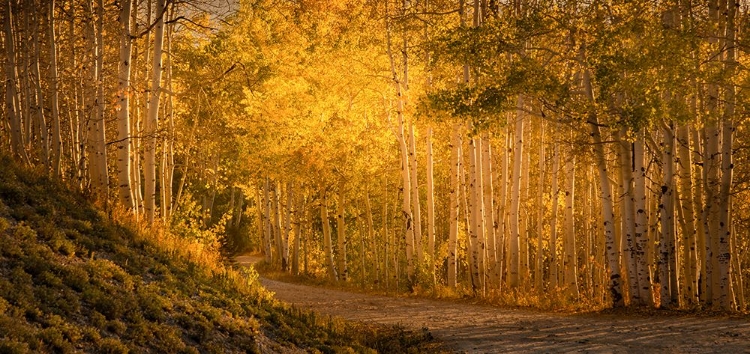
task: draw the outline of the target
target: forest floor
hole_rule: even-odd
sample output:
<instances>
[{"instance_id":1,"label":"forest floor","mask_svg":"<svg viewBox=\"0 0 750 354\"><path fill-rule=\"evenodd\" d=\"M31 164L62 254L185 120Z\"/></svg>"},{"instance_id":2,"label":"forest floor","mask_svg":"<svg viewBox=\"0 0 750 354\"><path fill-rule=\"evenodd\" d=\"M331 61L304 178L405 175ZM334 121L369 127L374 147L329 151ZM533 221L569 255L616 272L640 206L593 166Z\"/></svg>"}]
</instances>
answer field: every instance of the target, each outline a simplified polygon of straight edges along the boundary
<instances>
[{"instance_id":1,"label":"forest floor","mask_svg":"<svg viewBox=\"0 0 750 354\"><path fill-rule=\"evenodd\" d=\"M750 353L750 320L746 317L710 316L669 312L649 314L623 312L571 314L565 314L496 307L463 301L370 295L289 283L262 278L260 282L280 300L301 308L354 321L383 324L399 324L407 327L424 328L457 352L474 353L515 352L603 352L626 353L636 352L683 353ZM238 256L237 263L246 266L259 261L256 256Z\"/></svg>"}]
</instances>

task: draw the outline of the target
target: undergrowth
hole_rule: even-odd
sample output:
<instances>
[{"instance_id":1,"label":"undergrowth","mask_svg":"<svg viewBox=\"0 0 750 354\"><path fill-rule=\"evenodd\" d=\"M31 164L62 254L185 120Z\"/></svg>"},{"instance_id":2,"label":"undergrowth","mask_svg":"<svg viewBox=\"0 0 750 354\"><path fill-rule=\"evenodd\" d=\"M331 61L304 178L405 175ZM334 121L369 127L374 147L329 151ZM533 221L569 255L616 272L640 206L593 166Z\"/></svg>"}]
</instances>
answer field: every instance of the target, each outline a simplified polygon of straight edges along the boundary
<instances>
[{"instance_id":1,"label":"undergrowth","mask_svg":"<svg viewBox=\"0 0 750 354\"><path fill-rule=\"evenodd\" d=\"M256 271L226 266L216 246L180 236L159 226L148 228L128 214L116 210L105 215L82 195L71 191L60 182L47 178L44 173L17 167L7 156L0 156L0 300L0 353L52 352L59 353L79 352L116 353L141 352L168 353L216 353L281 351L296 347L312 352L425 352L438 347L427 334L391 327L366 327L293 309L278 303L258 284Z\"/></svg>"}]
</instances>

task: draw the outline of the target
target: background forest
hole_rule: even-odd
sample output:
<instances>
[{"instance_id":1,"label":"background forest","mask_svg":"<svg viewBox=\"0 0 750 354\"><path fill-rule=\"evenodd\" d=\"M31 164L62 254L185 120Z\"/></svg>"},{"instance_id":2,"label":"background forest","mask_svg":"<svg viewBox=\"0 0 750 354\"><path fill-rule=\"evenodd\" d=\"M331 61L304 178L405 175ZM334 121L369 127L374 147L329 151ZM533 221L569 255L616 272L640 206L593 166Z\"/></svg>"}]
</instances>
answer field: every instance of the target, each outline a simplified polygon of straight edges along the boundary
<instances>
[{"instance_id":1,"label":"background forest","mask_svg":"<svg viewBox=\"0 0 750 354\"><path fill-rule=\"evenodd\" d=\"M262 251L269 266L295 274L354 283L372 289L468 294L519 305L640 306L745 310L750 279L750 148L748 138L750 22L746 0L596 1L407 1L241 0L237 3L206 0L6 0L3 4L3 97L0 148L19 160L84 191L108 209L122 208L148 225L162 225L183 236L229 252Z\"/></svg>"}]
</instances>

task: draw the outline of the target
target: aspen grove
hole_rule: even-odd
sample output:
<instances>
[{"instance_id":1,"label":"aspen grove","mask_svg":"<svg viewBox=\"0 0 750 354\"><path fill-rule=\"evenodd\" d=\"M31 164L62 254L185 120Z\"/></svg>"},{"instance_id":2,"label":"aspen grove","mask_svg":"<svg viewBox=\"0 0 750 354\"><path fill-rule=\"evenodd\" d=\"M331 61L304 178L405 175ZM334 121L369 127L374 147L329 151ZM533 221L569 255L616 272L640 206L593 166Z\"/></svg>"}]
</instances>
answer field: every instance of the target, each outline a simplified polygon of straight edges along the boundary
<instances>
[{"instance_id":1,"label":"aspen grove","mask_svg":"<svg viewBox=\"0 0 750 354\"><path fill-rule=\"evenodd\" d=\"M5 0L2 5L4 78L0 150L85 192L105 208L134 214L147 226L159 224L231 252L262 252L268 268L381 291L471 295L527 306L541 299L559 305L624 306L745 311L750 295L750 20L747 0L592 1L466 0L238 0ZM199 230L218 230L218 240Z\"/></svg>"}]
</instances>

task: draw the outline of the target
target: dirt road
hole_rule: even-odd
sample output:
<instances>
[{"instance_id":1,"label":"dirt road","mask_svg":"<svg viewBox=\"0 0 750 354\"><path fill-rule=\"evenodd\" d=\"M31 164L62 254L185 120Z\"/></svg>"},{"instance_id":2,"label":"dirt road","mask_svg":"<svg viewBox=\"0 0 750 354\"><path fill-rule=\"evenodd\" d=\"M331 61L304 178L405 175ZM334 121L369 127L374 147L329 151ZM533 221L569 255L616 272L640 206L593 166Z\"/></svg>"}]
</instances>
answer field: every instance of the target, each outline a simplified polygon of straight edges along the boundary
<instances>
[{"instance_id":1,"label":"dirt road","mask_svg":"<svg viewBox=\"0 0 750 354\"><path fill-rule=\"evenodd\" d=\"M351 320L388 324L399 324L416 327L427 327L431 333L459 352L474 353L539 352L690 353L750 353L750 321L742 319L683 316L660 316L651 318L631 317L623 318L613 315L590 314L586 315L566 315L509 309L447 301L367 295L286 283L261 278L262 284L271 291L275 292L278 299L305 308Z\"/></svg>"}]
</instances>

